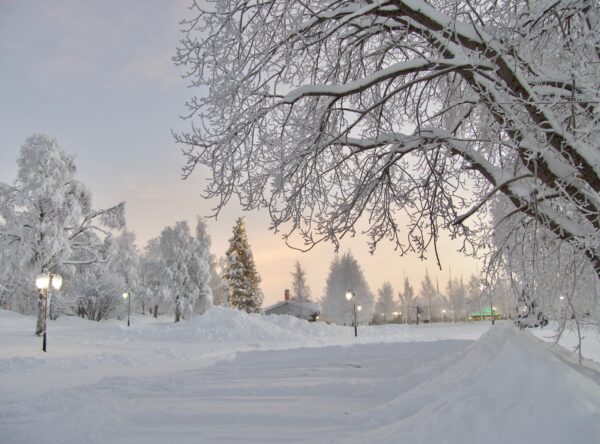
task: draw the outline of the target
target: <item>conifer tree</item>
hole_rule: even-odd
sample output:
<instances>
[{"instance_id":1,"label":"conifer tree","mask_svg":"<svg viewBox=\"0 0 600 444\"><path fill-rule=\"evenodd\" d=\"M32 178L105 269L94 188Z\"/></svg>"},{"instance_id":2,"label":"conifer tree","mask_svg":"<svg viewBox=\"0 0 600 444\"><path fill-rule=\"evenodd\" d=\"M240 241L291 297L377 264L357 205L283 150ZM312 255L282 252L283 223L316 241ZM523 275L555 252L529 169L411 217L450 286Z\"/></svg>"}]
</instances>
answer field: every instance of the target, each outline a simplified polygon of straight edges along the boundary
<instances>
[{"instance_id":1,"label":"conifer tree","mask_svg":"<svg viewBox=\"0 0 600 444\"><path fill-rule=\"evenodd\" d=\"M293 279L292 285L293 297L298 303L301 317L305 316L304 315L304 311L306 310L305 303L310 301L310 296L311 292L306 280L306 272L302 267L299 261L296 261L294 268L294 272L292 273Z\"/></svg>"},{"instance_id":2,"label":"conifer tree","mask_svg":"<svg viewBox=\"0 0 600 444\"><path fill-rule=\"evenodd\" d=\"M432 322L434 306L436 301L437 294L436 289L426 269L426 274L421 283L421 288L419 294L419 298L421 303L426 307L426 311L425 315L427 316L428 322Z\"/></svg>"},{"instance_id":3,"label":"conifer tree","mask_svg":"<svg viewBox=\"0 0 600 444\"><path fill-rule=\"evenodd\" d=\"M409 323L412 317L412 311L415 310L414 305L415 307L414 299L415 297L414 290L407 277L405 277L404 282L404 291L399 294L399 298L401 302L407 323ZM416 311L414 316L416 320Z\"/></svg>"},{"instance_id":4,"label":"conifer tree","mask_svg":"<svg viewBox=\"0 0 600 444\"><path fill-rule=\"evenodd\" d=\"M352 291L356 298L356 304L361 307L361 311L357 313L358 323L363 324L370 322L373 314L374 298L369 288L360 266L357 261L349 251L339 258L335 257L330 266L330 271L326 283L325 294L322 300L322 312L324 317L329 321L347 325L352 323L353 319L352 303L346 299L346 292Z\"/></svg>"},{"instance_id":5,"label":"conifer tree","mask_svg":"<svg viewBox=\"0 0 600 444\"><path fill-rule=\"evenodd\" d=\"M394 312L397 311L397 305L393 298L394 294L394 291L391 284L386 281L378 291L378 298L375 307L375 312L377 316L381 316L383 321L387 322L394 318Z\"/></svg>"},{"instance_id":6,"label":"conifer tree","mask_svg":"<svg viewBox=\"0 0 600 444\"><path fill-rule=\"evenodd\" d=\"M226 253L227 261L224 277L228 284L229 288L229 304L233 307L243 310L249 313L259 313L263 300L263 294L259 287L259 284L261 280L255 265L252 252L248 240L244 221L241 217L237 219L236 224L233 229L233 235L230 241L230 246Z\"/></svg>"}]
</instances>

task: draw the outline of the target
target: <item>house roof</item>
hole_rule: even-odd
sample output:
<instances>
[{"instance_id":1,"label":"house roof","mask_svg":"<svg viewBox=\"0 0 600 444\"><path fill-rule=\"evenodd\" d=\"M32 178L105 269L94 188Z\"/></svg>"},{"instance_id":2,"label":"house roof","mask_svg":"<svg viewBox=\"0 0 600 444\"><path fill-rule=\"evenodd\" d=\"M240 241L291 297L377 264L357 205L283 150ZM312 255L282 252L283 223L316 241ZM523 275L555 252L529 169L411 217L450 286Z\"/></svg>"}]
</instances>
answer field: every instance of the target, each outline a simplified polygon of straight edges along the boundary
<instances>
[{"instance_id":1,"label":"house roof","mask_svg":"<svg viewBox=\"0 0 600 444\"><path fill-rule=\"evenodd\" d=\"M264 311L266 313L282 306L287 305L291 308L298 309L300 308L300 303L293 299L287 299L289 300L280 301L270 306L265 308ZM315 312L319 312L319 308L318 304L308 301L304 301L302 305L303 310L310 310Z\"/></svg>"}]
</instances>

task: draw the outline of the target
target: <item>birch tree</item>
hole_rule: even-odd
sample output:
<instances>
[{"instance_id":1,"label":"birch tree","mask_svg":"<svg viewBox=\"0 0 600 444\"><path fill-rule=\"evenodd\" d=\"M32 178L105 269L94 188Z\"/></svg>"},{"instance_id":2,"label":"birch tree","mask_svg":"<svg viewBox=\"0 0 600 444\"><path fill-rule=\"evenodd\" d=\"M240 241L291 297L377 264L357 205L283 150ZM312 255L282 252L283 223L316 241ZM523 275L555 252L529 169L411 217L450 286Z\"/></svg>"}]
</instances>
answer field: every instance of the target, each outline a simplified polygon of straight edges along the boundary
<instances>
[{"instance_id":1,"label":"birch tree","mask_svg":"<svg viewBox=\"0 0 600 444\"><path fill-rule=\"evenodd\" d=\"M27 281L14 282L15 276L2 276L3 281L16 290L20 288L25 292L20 296L26 298L34 291L34 279L36 274L52 272L73 273L72 266L105 262L109 259L102 254L105 249L104 241L111 230L124 228L124 202L103 210L93 210L91 194L82 183L75 179L76 167L73 157L65 153L55 140L43 135L34 135L27 139L21 149L17 164L17 178L13 186L0 182L0 240L3 250L3 260L8 260L19 269L18 277ZM44 329L44 296L39 292L36 331L39 336Z\"/></svg>"},{"instance_id":2,"label":"birch tree","mask_svg":"<svg viewBox=\"0 0 600 444\"><path fill-rule=\"evenodd\" d=\"M114 277L121 280L121 287L117 294L121 295L125 292L130 292L133 296L133 302L140 306L142 313L145 313L145 306L144 299L139 296L140 278L139 280L140 261L139 256L135 242L135 235L132 231L123 230L119 235L115 236L111 246L108 270Z\"/></svg>"},{"instance_id":3,"label":"birch tree","mask_svg":"<svg viewBox=\"0 0 600 444\"><path fill-rule=\"evenodd\" d=\"M442 227L467 240L464 249L468 251L478 216L485 216L488 200L499 192L508 197L514 211L528 216L583 254L600 275L600 152L596 147L599 134L600 73L599 8L593 0L472 1L466 0L346 0L270 1L216 0L206 7L194 1L191 15L183 21L183 38L175 59L193 86L209 92L206 97L192 97L188 102L191 130L176 135L186 156L185 175L190 175L198 165L206 165L211 173L205 196L218 198L218 211L234 196L245 209L267 208L274 226L293 245L298 234L303 249L328 240L338 247L340 238L353 234L362 215L371 250L383 239L390 239L400 253L437 251L436 242Z\"/></svg>"},{"instance_id":4,"label":"birch tree","mask_svg":"<svg viewBox=\"0 0 600 444\"><path fill-rule=\"evenodd\" d=\"M205 311L212 303L212 294L207 284L210 279L208 257L205 246L200 246L196 237L192 236L189 226L185 220L177 223L172 227L167 227L162 231L158 241L159 255L158 263L161 272L154 278L158 279L159 294L174 305L175 323L192 315L195 304L200 304Z\"/></svg>"}]
</instances>

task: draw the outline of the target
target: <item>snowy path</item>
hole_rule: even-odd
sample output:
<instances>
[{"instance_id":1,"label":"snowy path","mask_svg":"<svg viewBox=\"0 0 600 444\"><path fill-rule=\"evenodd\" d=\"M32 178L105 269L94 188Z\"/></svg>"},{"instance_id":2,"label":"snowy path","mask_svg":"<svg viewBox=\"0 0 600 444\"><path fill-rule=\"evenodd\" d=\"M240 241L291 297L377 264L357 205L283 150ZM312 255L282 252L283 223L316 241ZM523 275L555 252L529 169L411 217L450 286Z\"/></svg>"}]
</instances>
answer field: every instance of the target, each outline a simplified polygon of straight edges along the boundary
<instances>
[{"instance_id":1,"label":"snowy path","mask_svg":"<svg viewBox=\"0 0 600 444\"><path fill-rule=\"evenodd\" d=\"M465 341L437 341L426 343L403 343L309 348L279 351L261 351L240 353L235 359L218 362L214 366L150 377L110 377L93 384L70 389L61 389L11 406L11 412L2 411L0 418L0 436L12 439L4 442L27 443L44 442L44 436L51 442L124 442L138 443L193 442L305 442L316 436L328 441L350 437L365 426L355 423L355 415L376 408L393 399L396 395L426 381L439 371L440 367L430 363L462 349L471 342Z\"/></svg>"},{"instance_id":2,"label":"snowy path","mask_svg":"<svg viewBox=\"0 0 600 444\"><path fill-rule=\"evenodd\" d=\"M237 313L215 312L208 317L176 326L158 323L139 326L131 330L116 329L110 324L91 324L69 319L54 326L54 353L41 357L22 348L35 339L20 333L30 319L0 314L0 444L70 443L271 443L292 442L337 443L484 443L496 444L534 442L553 443L600 443L600 372L574 365L569 354L554 350L530 335L500 324L475 341L488 327L474 324L410 329L400 326L362 328L358 342L347 335L348 329L307 324L284 318L248 317Z\"/></svg>"}]
</instances>

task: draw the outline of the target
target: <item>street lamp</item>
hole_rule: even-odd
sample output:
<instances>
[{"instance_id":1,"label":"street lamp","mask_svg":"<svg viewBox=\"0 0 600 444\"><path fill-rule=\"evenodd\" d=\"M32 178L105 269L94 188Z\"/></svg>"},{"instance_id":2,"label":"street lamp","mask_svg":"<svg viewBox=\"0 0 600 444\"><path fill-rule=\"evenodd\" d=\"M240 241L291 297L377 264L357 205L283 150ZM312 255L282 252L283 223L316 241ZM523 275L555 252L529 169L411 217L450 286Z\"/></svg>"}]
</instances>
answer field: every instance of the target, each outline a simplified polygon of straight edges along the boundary
<instances>
[{"instance_id":1,"label":"street lamp","mask_svg":"<svg viewBox=\"0 0 600 444\"><path fill-rule=\"evenodd\" d=\"M44 273L36 276L36 287L41 290L44 297L44 313L43 336L43 345L42 349L45 353L47 350L47 328L48 306L48 301L51 295L50 292L50 287L59 290L62 285L62 276L58 274L48 273Z\"/></svg>"},{"instance_id":2,"label":"street lamp","mask_svg":"<svg viewBox=\"0 0 600 444\"><path fill-rule=\"evenodd\" d=\"M446 311L444 308L442 311L442 322L445 323L445 317Z\"/></svg>"},{"instance_id":3,"label":"street lamp","mask_svg":"<svg viewBox=\"0 0 600 444\"><path fill-rule=\"evenodd\" d=\"M123 295L124 300L126 300L128 305L127 316L127 325L129 328L130 324L130 305L131 301L130 292L124 292Z\"/></svg>"},{"instance_id":4,"label":"street lamp","mask_svg":"<svg viewBox=\"0 0 600 444\"><path fill-rule=\"evenodd\" d=\"M357 337L357 308L359 311L363 308L361 307L356 305L356 298L355 294L351 291L347 291L345 296L348 301L352 300L353 302L353 323L354 327L355 337Z\"/></svg>"}]
</instances>

